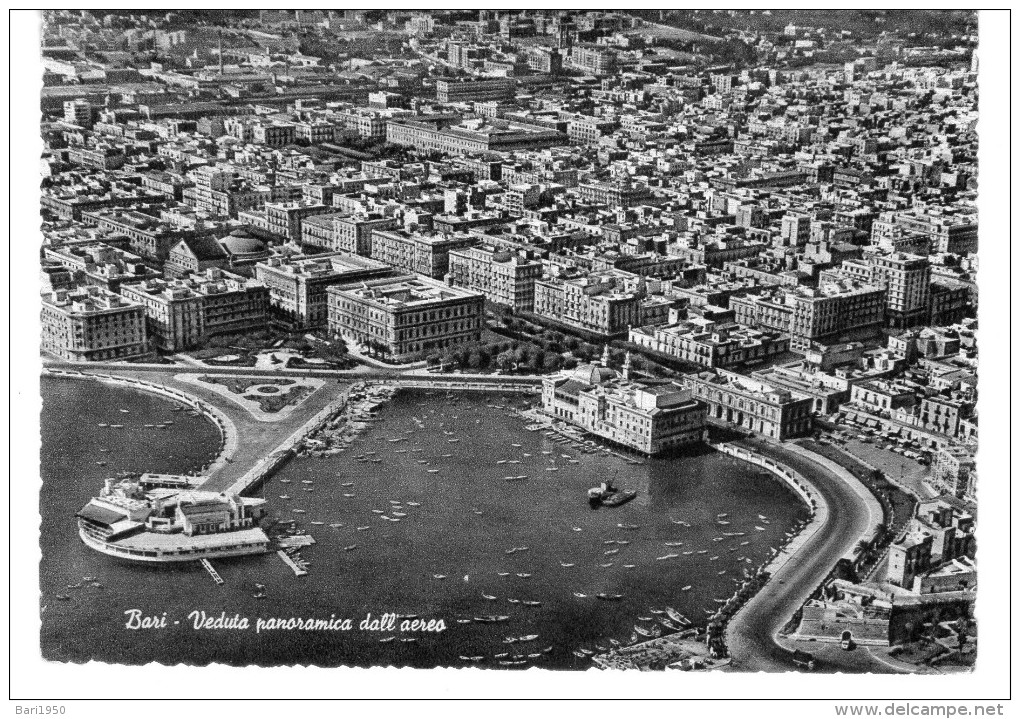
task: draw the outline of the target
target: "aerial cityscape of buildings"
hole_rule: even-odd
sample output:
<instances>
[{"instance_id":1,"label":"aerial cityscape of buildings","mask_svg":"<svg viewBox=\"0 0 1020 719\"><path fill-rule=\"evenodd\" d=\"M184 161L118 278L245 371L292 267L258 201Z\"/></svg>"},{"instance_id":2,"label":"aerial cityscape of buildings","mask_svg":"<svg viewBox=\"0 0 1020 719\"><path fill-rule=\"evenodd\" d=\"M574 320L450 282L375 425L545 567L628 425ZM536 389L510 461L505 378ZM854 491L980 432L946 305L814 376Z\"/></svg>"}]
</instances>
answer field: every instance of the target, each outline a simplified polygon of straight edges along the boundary
<instances>
[{"instance_id":1,"label":"aerial cityscape of buildings","mask_svg":"<svg viewBox=\"0 0 1020 719\"><path fill-rule=\"evenodd\" d=\"M320 369L346 369L354 364L448 375L534 376L541 385L540 413L607 442L647 456L689 451L719 429L776 442L813 439L839 453L848 438L923 468L928 493L880 539L801 610L794 636L834 642L851 629L860 642L886 646L915 637L890 608L973 605L977 476L977 100L976 21L967 13L947 14L946 27L908 33L894 17L867 30L770 22L742 28L737 11L140 11L45 11L42 38L42 351L49 359L76 362L220 360L216 366L253 367L237 338L259 336L267 349L295 340L317 348ZM109 486L90 506L98 529L113 510L150 522L164 510L158 499L127 483ZM251 504L234 497L215 523L250 526ZM204 531L182 502L174 519L190 535Z\"/></svg>"}]
</instances>

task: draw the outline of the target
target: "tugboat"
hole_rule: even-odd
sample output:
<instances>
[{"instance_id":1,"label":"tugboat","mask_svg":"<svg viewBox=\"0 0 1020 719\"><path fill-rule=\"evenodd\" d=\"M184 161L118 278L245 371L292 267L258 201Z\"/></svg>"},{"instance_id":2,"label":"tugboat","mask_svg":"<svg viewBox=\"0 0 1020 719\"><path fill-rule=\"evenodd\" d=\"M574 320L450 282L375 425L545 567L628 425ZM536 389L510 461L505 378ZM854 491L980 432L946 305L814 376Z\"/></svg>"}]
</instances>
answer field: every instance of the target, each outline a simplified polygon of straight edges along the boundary
<instances>
[{"instance_id":1,"label":"tugboat","mask_svg":"<svg viewBox=\"0 0 1020 719\"><path fill-rule=\"evenodd\" d=\"M594 508L599 506L612 507L619 506L634 499L637 495L636 491L619 490L613 485L611 481L604 481L597 487L593 487L588 490L588 500L590 505Z\"/></svg>"}]
</instances>

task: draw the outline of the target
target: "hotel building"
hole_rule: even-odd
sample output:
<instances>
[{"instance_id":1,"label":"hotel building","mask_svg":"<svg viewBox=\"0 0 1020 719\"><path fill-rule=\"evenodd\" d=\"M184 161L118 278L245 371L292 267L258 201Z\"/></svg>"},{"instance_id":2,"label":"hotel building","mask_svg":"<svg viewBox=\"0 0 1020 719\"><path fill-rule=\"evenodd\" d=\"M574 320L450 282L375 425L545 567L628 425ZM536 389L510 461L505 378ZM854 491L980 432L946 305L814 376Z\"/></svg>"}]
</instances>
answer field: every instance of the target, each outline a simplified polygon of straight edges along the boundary
<instances>
[{"instance_id":1,"label":"hotel building","mask_svg":"<svg viewBox=\"0 0 1020 719\"><path fill-rule=\"evenodd\" d=\"M155 348L168 352L175 352L198 346L209 336L266 329L268 318L269 292L262 283L211 268L203 275L192 275L185 279L167 280L152 280L142 283L122 286L121 295L144 308L148 329Z\"/></svg>"},{"instance_id":2,"label":"hotel building","mask_svg":"<svg viewBox=\"0 0 1020 719\"><path fill-rule=\"evenodd\" d=\"M41 349L64 360L81 361L100 361L145 356L149 351L144 310L140 305L108 290L95 286L89 286L66 290L57 290L50 294L42 296L41 327Z\"/></svg>"}]
</instances>

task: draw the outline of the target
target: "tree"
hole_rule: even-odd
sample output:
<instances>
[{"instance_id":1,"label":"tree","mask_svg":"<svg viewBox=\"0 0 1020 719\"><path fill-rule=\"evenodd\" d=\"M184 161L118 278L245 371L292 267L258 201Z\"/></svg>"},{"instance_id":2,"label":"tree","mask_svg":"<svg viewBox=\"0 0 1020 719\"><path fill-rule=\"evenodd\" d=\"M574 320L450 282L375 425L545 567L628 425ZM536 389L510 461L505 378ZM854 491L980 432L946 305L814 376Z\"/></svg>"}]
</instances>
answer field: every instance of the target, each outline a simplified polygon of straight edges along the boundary
<instances>
[{"instance_id":1,"label":"tree","mask_svg":"<svg viewBox=\"0 0 1020 719\"><path fill-rule=\"evenodd\" d=\"M481 352L476 349L469 354L467 361L468 367L472 369L480 369L483 365L483 360Z\"/></svg>"},{"instance_id":2,"label":"tree","mask_svg":"<svg viewBox=\"0 0 1020 719\"><path fill-rule=\"evenodd\" d=\"M496 366L503 371L507 371L511 370L515 362L515 360L513 352L509 350L505 350L497 355L495 362Z\"/></svg>"}]
</instances>

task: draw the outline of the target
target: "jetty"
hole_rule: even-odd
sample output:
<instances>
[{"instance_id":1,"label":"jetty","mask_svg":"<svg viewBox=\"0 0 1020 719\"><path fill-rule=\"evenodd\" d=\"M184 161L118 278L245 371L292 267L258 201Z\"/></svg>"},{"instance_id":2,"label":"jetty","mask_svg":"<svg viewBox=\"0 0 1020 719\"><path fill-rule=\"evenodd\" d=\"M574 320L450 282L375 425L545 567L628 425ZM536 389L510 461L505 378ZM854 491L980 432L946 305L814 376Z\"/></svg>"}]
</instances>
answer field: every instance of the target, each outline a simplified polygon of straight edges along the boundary
<instances>
[{"instance_id":1,"label":"jetty","mask_svg":"<svg viewBox=\"0 0 1020 719\"><path fill-rule=\"evenodd\" d=\"M296 576L305 576L308 572L295 563L289 555L284 550L278 550L277 554L284 562L288 566L292 569Z\"/></svg>"},{"instance_id":2,"label":"jetty","mask_svg":"<svg viewBox=\"0 0 1020 719\"><path fill-rule=\"evenodd\" d=\"M310 535L294 535L296 536L282 537L277 540L280 547L285 548L297 548L306 547L315 544L314 538Z\"/></svg>"},{"instance_id":3,"label":"jetty","mask_svg":"<svg viewBox=\"0 0 1020 719\"><path fill-rule=\"evenodd\" d=\"M208 559L203 558L199 560L200 563L210 575L216 583L217 585L221 585L225 584L225 581L219 574Z\"/></svg>"}]
</instances>

